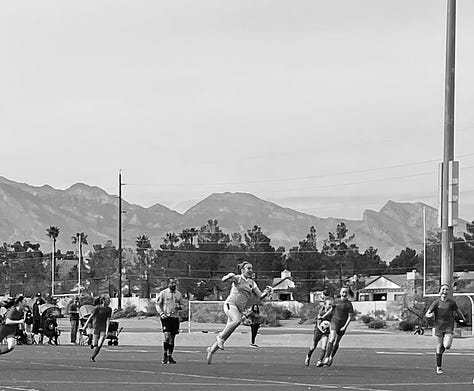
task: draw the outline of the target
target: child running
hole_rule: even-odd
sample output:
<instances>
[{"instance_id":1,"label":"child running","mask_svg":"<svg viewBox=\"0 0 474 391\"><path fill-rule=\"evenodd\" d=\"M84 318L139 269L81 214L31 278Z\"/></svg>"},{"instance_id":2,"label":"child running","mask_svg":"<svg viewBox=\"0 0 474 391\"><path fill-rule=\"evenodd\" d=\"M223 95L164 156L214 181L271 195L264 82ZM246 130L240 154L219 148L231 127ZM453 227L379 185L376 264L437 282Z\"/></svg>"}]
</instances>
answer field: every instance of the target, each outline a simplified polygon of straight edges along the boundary
<instances>
[{"instance_id":1,"label":"child running","mask_svg":"<svg viewBox=\"0 0 474 391\"><path fill-rule=\"evenodd\" d=\"M321 352L320 357L316 364L317 368L323 366L323 360L325 356L329 333L330 331L330 324L329 320L331 319L332 311L332 299L328 298L324 302L319 311L314 330L313 342L308 351L307 355L305 359L305 365L309 367L310 363L311 357L317 346L320 340L321 342Z\"/></svg>"},{"instance_id":2,"label":"child running","mask_svg":"<svg viewBox=\"0 0 474 391\"><path fill-rule=\"evenodd\" d=\"M112 311L109 306L110 302L110 299L108 295L103 295L100 299L100 305L96 306L84 325L83 329L86 330L89 322L93 321L94 331L93 342L91 346L94 349L90 359L91 361L95 362L95 358L98 354L106 338L108 332Z\"/></svg>"},{"instance_id":3,"label":"child running","mask_svg":"<svg viewBox=\"0 0 474 391\"><path fill-rule=\"evenodd\" d=\"M327 345L326 354L323 363L324 365L331 366L335 355L339 347L340 342L347 329L350 322L352 313L354 312L352 304L348 297L350 292L348 287L342 287L340 291L340 299L335 300L333 306L329 337L329 341Z\"/></svg>"},{"instance_id":4,"label":"child running","mask_svg":"<svg viewBox=\"0 0 474 391\"><path fill-rule=\"evenodd\" d=\"M448 298L450 290L449 285L443 284L440 288L439 299L436 299L430 306L425 315L428 319L434 316L435 328L435 336L437 340L436 351L436 374L443 374L442 365L442 356L445 350L450 348L453 342L454 320L454 316L456 313L460 317L459 321L462 323L467 322L463 314L459 309L455 301Z\"/></svg>"},{"instance_id":5,"label":"child running","mask_svg":"<svg viewBox=\"0 0 474 391\"><path fill-rule=\"evenodd\" d=\"M211 364L213 354L219 349L224 350L224 343L231 335L241 323L242 315L252 296L262 299L272 292L272 288L267 286L262 294L252 277L253 275L253 267L251 263L244 261L237 266L239 274L229 273L222 278L222 281L233 281L229 295L224 303L224 312L228 318L226 326L221 333L217 336L216 341L213 345L207 348L207 363Z\"/></svg>"},{"instance_id":6,"label":"child running","mask_svg":"<svg viewBox=\"0 0 474 391\"><path fill-rule=\"evenodd\" d=\"M0 346L0 355L6 354L14 350L16 343L16 338L17 330L20 325L24 324L25 320L25 312L23 311L24 301L24 296L20 296L15 299L9 300L9 302L5 304L5 308L8 308L5 317L5 322L0 327L0 340L1 342L5 337L8 345L4 346Z\"/></svg>"}]
</instances>

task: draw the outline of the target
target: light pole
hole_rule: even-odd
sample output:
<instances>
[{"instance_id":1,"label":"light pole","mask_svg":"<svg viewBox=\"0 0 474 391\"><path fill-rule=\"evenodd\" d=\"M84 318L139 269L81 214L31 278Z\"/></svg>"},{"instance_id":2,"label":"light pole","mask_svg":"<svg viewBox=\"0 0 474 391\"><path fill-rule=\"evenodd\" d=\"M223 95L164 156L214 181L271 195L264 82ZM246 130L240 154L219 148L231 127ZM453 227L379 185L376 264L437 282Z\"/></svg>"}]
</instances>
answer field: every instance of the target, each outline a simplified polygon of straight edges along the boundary
<instances>
[{"instance_id":1,"label":"light pole","mask_svg":"<svg viewBox=\"0 0 474 391\"><path fill-rule=\"evenodd\" d=\"M447 284L451 289L453 286L454 258L453 249L453 227L455 218L457 218L457 194L450 193L450 184L453 191L453 188L454 156L454 110L455 88L455 36L456 14L456 0L447 0L447 20L446 43L445 84L444 140L441 193L441 284Z\"/></svg>"}]
</instances>

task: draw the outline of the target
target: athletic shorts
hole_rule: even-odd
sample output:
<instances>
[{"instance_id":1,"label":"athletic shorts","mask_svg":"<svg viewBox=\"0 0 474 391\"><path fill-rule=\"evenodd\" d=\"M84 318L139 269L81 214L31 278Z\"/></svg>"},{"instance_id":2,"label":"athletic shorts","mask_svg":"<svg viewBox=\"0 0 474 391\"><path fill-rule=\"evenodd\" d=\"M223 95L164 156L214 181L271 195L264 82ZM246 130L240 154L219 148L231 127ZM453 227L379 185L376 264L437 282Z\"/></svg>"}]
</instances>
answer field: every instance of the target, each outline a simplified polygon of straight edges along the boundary
<instances>
[{"instance_id":1,"label":"athletic shorts","mask_svg":"<svg viewBox=\"0 0 474 391\"><path fill-rule=\"evenodd\" d=\"M444 335L454 334L453 333L453 329L444 329L444 328L441 330L434 328L434 336L439 337L444 337Z\"/></svg>"},{"instance_id":2,"label":"athletic shorts","mask_svg":"<svg viewBox=\"0 0 474 391\"><path fill-rule=\"evenodd\" d=\"M314 330L314 334L313 339L314 341L318 341L322 339L321 338L325 336L329 336L329 329L328 331L324 333L317 327Z\"/></svg>"},{"instance_id":3,"label":"athletic shorts","mask_svg":"<svg viewBox=\"0 0 474 391\"><path fill-rule=\"evenodd\" d=\"M166 317L168 318L161 319L163 333L169 332L170 333L174 335L179 334L179 330L180 326L179 318L175 317Z\"/></svg>"}]
</instances>

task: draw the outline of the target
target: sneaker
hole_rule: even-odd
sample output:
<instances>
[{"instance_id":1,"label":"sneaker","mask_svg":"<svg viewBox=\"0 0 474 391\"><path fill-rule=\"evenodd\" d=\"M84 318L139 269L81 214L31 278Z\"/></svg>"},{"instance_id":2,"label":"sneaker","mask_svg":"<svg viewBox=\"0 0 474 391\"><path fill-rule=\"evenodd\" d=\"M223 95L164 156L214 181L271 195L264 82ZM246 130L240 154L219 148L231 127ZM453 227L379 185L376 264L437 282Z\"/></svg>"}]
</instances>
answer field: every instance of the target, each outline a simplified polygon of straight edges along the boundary
<instances>
[{"instance_id":1,"label":"sneaker","mask_svg":"<svg viewBox=\"0 0 474 391\"><path fill-rule=\"evenodd\" d=\"M305 366L309 366L310 364L310 359L307 355L304 362L305 364Z\"/></svg>"},{"instance_id":2,"label":"sneaker","mask_svg":"<svg viewBox=\"0 0 474 391\"><path fill-rule=\"evenodd\" d=\"M95 358L94 357L90 357L90 361L93 362L95 362Z\"/></svg>"},{"instance_id":3,"label":"sneaker","mask_svg":"<svg viewBox=\"0 0 474 391\"><path fill-rule=\"evenodd\" d=\"M207 363L210 364L211 364L212 360L212 354L211 347L207 347L207 354L206 359L207 357Z\"/></svg>"},{"instance_id":4,"label":"sneaker","mask_svg":"<svg viewBox=\"0 0 474 391\"><path fill-rule=\"evenodd\" d=\"M316 364L316 367L322 367L323 365L323 361L319 360L318 360Z\"/></svg>"},{"instance_id":5,"label":"sneaker","mask_svg":"<svg viewBox=\"0 0 474 391\"><path fill-rule=\"evenodd\" d=\"M167 358L169 364L176 364L177 362L173 359L171 355L170 354Z\"/></svg>"},{"instance_id":6,"label":"sneaker","mask_svg":"<svg viewBox=\"0 0 474 391\"><path fill-rule=\"evenodd\" d=\"M217 338L216 336L217 344L218 348L222 350L224 350L224 340L218 336Z\"/></svg>"},{"instance_id":7,"label":"sneaker","mask_svg":"<svg viewBox=\"0 0 474 391\"><path fill-rule=\"evenodd\" d=\"M328 367L332 365L332 358L328 357L323 360L323 365L327 365Z\"/></svg>"},{"instance_id":8,"label":"sneaker","mask_svg":"<svg viewBox=\"0 0 474 391\"><path fill-rule=\"evenodd\" d=\"M76 345L76 342L70 342L71 345Z\"/></svg>"},{"instance_id":9,"label":"sneaker","mask_svg":"<svg viewBox=\"0 0 474 391\"><path fill-rule=\"evenodd\" d=\"M166 365L164 364L168 364L168 356L165 354L163 357L162 362L161 360L161 364Z\"/></svg>"},{"instance_id":10,"label":"sneaker","mask_svg":"<svg viewBox=\"0 0 474 391\"><path fill-rule=\"evenodd\" d=\"M258 348L260 347L256 344L250 344L250 347L254 348Z\"/></svg>"},{"instance_id":11,"label":"sneaker","mask_svg":"<svg viewBox=\"0 0 474 391\"><path fill-rule=\"evenodd\" d=\"M443 374L444 373L441 367L437 367L436 370L436 374Z\"/></svg>"}]
</instances>

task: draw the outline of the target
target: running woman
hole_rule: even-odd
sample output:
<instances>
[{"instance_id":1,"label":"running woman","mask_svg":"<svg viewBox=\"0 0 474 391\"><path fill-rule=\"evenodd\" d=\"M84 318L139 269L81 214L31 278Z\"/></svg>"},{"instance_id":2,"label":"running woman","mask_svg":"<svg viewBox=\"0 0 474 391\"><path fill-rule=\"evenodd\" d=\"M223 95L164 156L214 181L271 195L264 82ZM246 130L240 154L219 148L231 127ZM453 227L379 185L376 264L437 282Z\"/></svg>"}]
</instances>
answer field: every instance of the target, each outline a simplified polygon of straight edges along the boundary
<instances>
[{"instance_id":1,"label":"running woman","mask_svg":"<svg viewBox=\"0 0 474 391\"><path fill-rule=\"evenodd\" d=\"M332 311L329 339L326 351L326 355L323 361L324 365L330 366L337 351L341 340L346 331L351 320L351 316L354 311L352 304L349 300L349 293L350 291L348 287L342 287L340 291L340 299L335 300Z\"/></svg>"},{"instance_id":2,"label":"running woman","mask_svg":"<svg viewBox=\"0 0 474 391\"><path fill-rule=\"evenodd\" d=\"M93 340L91 347L93 350L90 360L95 363L95 358L98 354L106 338L108 332L112 311L109 306L110 302L110 299L108 295L102 295L100 298L100 304L96 306L84 325L83 329L86 331L88 323L93 322L94 327L94 331Z\"/></svg>"},{"instance_id":3,"label":"running woman","mask_svg":"<svg viewBox=\"0 0 474 391\"><path fill-rule=\"evenodd\" d=\"M215 343L211 346L207 348L207 363L211 364L213 354L219 349L224 350L224 343L232 334L240 324L245 309L250 299L255 297L261 300L272 292L272 288L268 285L262 293L253 279L253 267L251 263L245 261L237 265L239 274L229 273L222 278L222 282L230 280L232 283L230 293L224 303L224 312L228 318L226 326L217 337Z\"/></svg>"},{"instance_id":4,"label":"running woman","mask_svg":"<svg viewBox=\"0 0 474 391\"><path fill-rule=\"evenodd\" d=\"M162 290L158 296L156 306L160 316L164 335L164 340L163 344L164 350L162 364L176 364L176 362L172 356L175 344L175 337L179 332L180 325L179 312L182 308L182 294L177 289L177 280L173 278L170 278L168 284L168 288Z\"/></svg>"},{"instance_id":5,"label":"running woman","mask_svg":"<svg viewBox=\"0 0 474 391\"><path fill-rule=\"evenodd\" d=\"M23 311L24 303L24 296L20 296L8 302L5 306L7 310L5 317L5 322L0 327L0 340L1 342L5 337L8 345L4 346L0 346L0 355L6 354L14 350L16 343L16 336L17 330L20 325L24 324L25 320L25 312Z\"/></svg>"},{"instance_id":6,"label":"running woman","mask_svg":"<svg viewBox=\"0 0 474 391\"><path fill-rule=\"evenodd\" d=\"M321 342L321 352L320 357L316 364L317 368L323 366L323 360L325 356L328 339L330 331L330 324L329 320L331 319L332 311L332 299L327 298L321 308L320 308L314 329L314 333L313 340L312 344L309 349L307 355L305 359L305 365L309 367L310 363L311 357L317 346L320 340Z\"/></svg>"},{"instance_id":7,"label":"running woman","mask_svg":"<svg viewBox=\"0 0 474 391\"><path fill-rule=\"evenodd\" d=\"M459 322L464 323L466 320L463 314L459 309L455 301L448 298L450 290L449 285L443 284L440 288L439 299L436 299L430 306L425 315L428 319L434 316L435 330L435 336L437 340L436 351L436 374L443 374L442 365L442 356L445 350L450 348L453 341L453 337L455 314L459 316Z\"/></svg>"}]
</instances>

